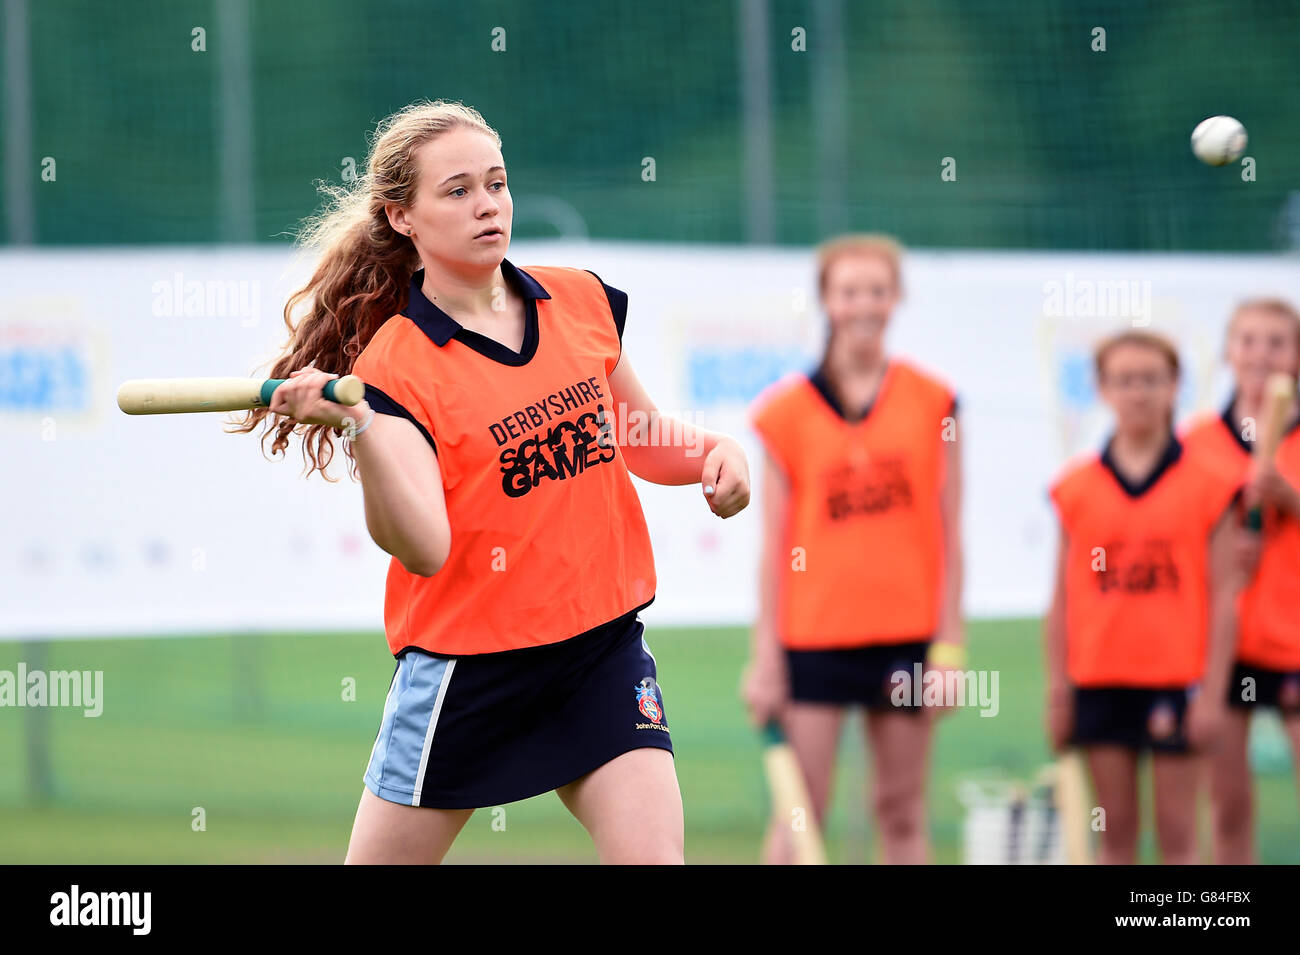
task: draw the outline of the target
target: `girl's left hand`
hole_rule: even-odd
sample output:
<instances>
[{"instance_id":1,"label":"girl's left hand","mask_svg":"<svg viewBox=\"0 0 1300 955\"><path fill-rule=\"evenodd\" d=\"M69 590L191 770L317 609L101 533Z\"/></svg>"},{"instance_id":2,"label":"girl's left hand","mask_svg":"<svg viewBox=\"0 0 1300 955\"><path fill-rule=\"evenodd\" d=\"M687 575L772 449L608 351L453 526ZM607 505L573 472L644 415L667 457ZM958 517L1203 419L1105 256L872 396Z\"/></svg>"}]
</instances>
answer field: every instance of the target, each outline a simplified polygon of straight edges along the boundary
<instances>
[{"instance_id":1,"label":"girl's left hand","mask_svg":"<svg viewBox=\"0 0 1300 955\"><path fill-rule=\"evenodd\" d=\"M362 411L357 408L339 404L323 397L323 390L328 381L339 378L337 374L321 371L309 366L291 371L287 379L274 391L268 408L270 412L291 418L301 425L322 425L334 428L345 428L349 420L356 422L361 420Z\"/></svg>"},{"instance_id":2,"label":"girl's left hand","mask_svg":"<svg viewBox=\"0 0 1300 955\"><path fill-rule=\"evenodd\" d=\"M1233 530L1232 542L1233 546L1234 566L1243 583L1248 582L1255 572L1262 552L1261 534L1242 527L1238 527Z\"/></svg>"},{"instance_id":3,"label":"girl's left hand","mask_svg":"<svg viewBox=\"0 0 1300 955\"><path fill-rule=\"evenodd\" d=\"M732 516L745 508L750 500L750 484L748 464L744 451L734 439L722 437L706 457L702 469L701 479L705 498L711 510L720 517L725 518Z\"/></svg>"},{"instance_id":4,"label":"girl's left hand","mask_svg":"<svg viewBox=\"0 0 1300 955\"><path fill-rule=\"evenodd\" d=\"M1251 503L1258 503L1275 507L1284 512L1295 513L1300 509L1300 501L1297 490L1278 471L1272 461L1262 461L1257 463L1252 479L1249 484L1247 496Z\"/></svg>"},{"instance_id":5,"label":"girl's left hand","mask_svg":"<svg viewBox=\"0 0 1300 955\"><path fill-rule=\"evenodd\" d=\"M947 674L952 673L957 674L956 679L961 679L961 671L951 665L925 662L923 669L922 681L923 679L922 694L928 689L928 674L932 672L938 674L938 685L942 691L938 702L925 704L925 708L928 714L934 718L941 717L956 711L955 700L949 697L947 689L955 685L954 678Z\"/></svg>"},{"instance_id":6,"label":"girl's left hand","mask_svg":"<svg viewBox=\"0 0 1300 955\"><path fill-rule=\"evenodd\" d=\"M1227 706L1222 700L1209 698L1206 693L1202 692L1189 702L1185 718L1187 740L1194 750L1202 751L1213 748L1217 742L1227 718Z\"/></svg>"},{"instance_id":7,"label":"girl's left hand","mask_svg":"<svg viewBox=\"0 0 1300 955\"><path fill-rule=\"evenodd\" d=\"M942 716L955 711L956 701L948 697L947 689L954 685L950 672L957 675L955 679L960 680L964 671L966 652L966 643L964 629L961 624L950 627L940 627L923 667L923 674L936 671L939 675L939 685L944 691L938 704L926 706L936 716ZM974 705L979 701L973 700L966 705Z\"/></svg>"}]
</instances>

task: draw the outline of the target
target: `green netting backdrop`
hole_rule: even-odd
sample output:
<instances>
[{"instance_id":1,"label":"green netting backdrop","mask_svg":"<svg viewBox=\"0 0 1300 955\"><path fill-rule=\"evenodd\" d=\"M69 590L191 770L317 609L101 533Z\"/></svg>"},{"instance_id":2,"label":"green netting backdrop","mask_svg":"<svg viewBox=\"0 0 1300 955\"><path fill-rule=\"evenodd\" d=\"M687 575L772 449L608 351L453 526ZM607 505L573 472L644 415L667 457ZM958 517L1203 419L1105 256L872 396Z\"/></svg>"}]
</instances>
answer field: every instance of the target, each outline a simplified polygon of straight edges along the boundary
<instances>
[{"instance_id":1,"label":"green netting backdrop","mask_svg":"<svg viewBox=\"0 0 1300 955\"><path fill-rule=\"evenodd\" d=\"M1074 2L1070 0L842 0L616 3L515 1L358 3L341 0L239 0L248 29L232 29L214 1L27 0L32 132L26 175L34 197L34 239L43 244L282 242L316 203L313 179L339 179L345 156L361 160L367 132L382 115L417 98L456 98L477 106L502 134L518 210L518 237L554 235L564 227L545 208L557 200L574 209L591 237L726 243L752 241L753 194L746 191L744 87L771 118L771 176L760 183L760 202L771 203L770 241L801 245L843 228L888 230L919 246L1155 250L1261 250L1294 246L1300 229L1300 4L1291 0ZM1216 112L1236 115L1249 129L1257 180L1243 183L1239 168L1208 169L1191 158L1187 137L1197 121ZM238 201L222 183L223 108L248 112L250 176L238 183L253 211L232 234L222 208ZM244 50L248 97L231 103L222 71L232 49ZM768 64L767 94L742 78L755 57ZM759 4L767 39L745 28L744 3ZM957 159L957 182L942 182L939 169L944 156ZM56 182L39 179L44 156L57 161ZM206 53L191 50L193 27L206 29ZM656 181L641 179L645 156L656 159ZM1092 50L1095 27L1105 29L1106 52ZM806 52L792 49L794 29L806 30ZM497 27L505 29L506 51L491 49Z\"/></svg>"}]
</instances>

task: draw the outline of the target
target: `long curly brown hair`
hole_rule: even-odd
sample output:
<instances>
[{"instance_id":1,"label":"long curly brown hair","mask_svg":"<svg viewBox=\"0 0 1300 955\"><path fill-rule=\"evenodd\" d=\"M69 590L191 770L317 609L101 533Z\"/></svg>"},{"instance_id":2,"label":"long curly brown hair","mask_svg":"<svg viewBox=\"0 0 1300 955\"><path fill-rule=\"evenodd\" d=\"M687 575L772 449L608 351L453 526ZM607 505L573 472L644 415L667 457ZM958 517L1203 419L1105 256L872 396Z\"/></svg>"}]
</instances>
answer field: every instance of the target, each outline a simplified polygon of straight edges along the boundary
<instances>
[{"instance_id":1,"label":"long curly brown hair","mask_svg":"<svg viewBox=\"0 0 1300 955\"><path fill-rule=\"evenodd\" d=\"M412 276L421 264L412 239L392 229L385 212L386 202L410 208L418 186L417 152L425 144L452 128L469 127L491 136L500 149L502 139L475 109L458 102L421 100L381 120L371 137L363 175L342 187L318 181L317 188L326 199L320 212L304 220L294 243L306 254L320 253L311 280L289 298L283 310L288 339L267 377L282 378L314 361L314 368L342 376L350 373L356 359L381 325L405 306ZM267 439L274 436L270 457L285 452L291 432L301 434L305 476L319 470L326 481L336 481L326 471L334 456L332 434L342 433L326 425L303 425L285 417L277 424L269 409L257 408L225 430L229 433L247 433L266 422L261 441L265 457ZM355 460L345 447L352 477L356 477Z\"/></svg>"}]
</instances>

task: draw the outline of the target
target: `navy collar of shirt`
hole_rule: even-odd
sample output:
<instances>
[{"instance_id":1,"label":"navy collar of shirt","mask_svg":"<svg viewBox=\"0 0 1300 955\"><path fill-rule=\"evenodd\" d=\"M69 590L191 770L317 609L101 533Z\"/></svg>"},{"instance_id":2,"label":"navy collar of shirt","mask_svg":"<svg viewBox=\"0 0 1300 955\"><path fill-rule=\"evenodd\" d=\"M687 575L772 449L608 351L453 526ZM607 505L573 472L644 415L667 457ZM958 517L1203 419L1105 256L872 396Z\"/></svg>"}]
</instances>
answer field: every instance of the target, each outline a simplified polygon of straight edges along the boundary
<instances>
[{"instance_id":1,"label":"navy collar of shirt","mask_svg":"<svg viewBox=\"0 0 1300 955\"><path fill-rule=\"evenodd\" d=\"M1118 469L1112 455L1113 435L1107 440L1100 461L1111 473L1124 491L1131 497L1138 497L1152 488L1156 483L1179 459L1182 453L1182 445L1171 431L1164 453L1151 472L1145 479L1135 484L1130 482Z\"/></svg>"},{"instance_id":2,"label":"navy collar of shirt","mask_svg":"<svg viewBox=\"0 0 1300 955\"><path fill-rule=\"evenodd\" d=\"M1237 394L1235 390L1229 398L1221 416L1221 420L1236 443L1244 450L1249 453L1253 453L1253 448L1250 442L1246 441L1241 432L1236 426L1233 420L1233 410L1236 402Z\"/></svg>"},{"instance_id":3,"label":"navy collar of shirt","mask_svg":"<svg viewBox=\"0 0 1300 955\"><path fill-rule=\"evenodd\" d=\"M1242 431L1233 420L1233 410L1237 401L1238 393L1234 391L1228 400L1221 416L1221 420L1237 444L1248 453L1254 453L1253 442L1245 440ZM1283 435L1288 434L1300 426L1300 417L1296 417L1284 430Z\"/></svg>"},{"instance_id":4,"label":"navy collar of shirt","mask_svg":"<svg viewBox=\"0 0 1300 955\"><path fill-rule=\"evenodd\" d=\"M847 423L856 424L866 419L874 409L884 382L884 374L889 371L890 360L886 358L885 369L871 402L857 418L849 418L840 404L834 393L825 370L824 364L820 364L815 368L804 374L837 416Z\"/></svg>"},{"instance_id":5,"label":"navy collar of shirt","mask_svg":"<svg viewBox=\"0 0 1300 955\"><path fill-rule=\"evenodd\" d=\"M415 322L425 335L441 347L458 334L468 331L443 310L428 300L421 290L426 271L422 268L414 273L411 282L408 303L401 313ZM530 275L504 259L501 264L502 275L506 282L525 299L530 321L536 322L535 299L550 299L549 293Z\"/></svg>"}]
</instances>

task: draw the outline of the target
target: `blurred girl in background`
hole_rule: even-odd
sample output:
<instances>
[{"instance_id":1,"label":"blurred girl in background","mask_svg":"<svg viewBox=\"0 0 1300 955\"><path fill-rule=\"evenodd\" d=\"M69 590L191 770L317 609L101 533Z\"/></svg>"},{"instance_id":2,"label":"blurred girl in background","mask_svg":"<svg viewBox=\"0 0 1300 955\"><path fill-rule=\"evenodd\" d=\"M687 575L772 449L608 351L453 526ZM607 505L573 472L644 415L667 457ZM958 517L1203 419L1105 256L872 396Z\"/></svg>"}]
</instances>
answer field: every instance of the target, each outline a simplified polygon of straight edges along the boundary
<instances>
[{"instance_id":1,"label":"blurred girl in background","mask_svg":"<svg viewBox=\"0 0 1300 955\"><path fill-rule=\"evenodd\" d=\"M1196 863L1195 804L1201 763L1197 756L1212 740L1223 719L1234 634L1233 603L1238 580L1233 551L1235 524L1229 506L1239 486L1236 479L1187 455L1171 429L1179 376L1178 352L1164 337L1130 330L1103 341L1094 358L1101 397L1114 413L1115 429L1103 449L1069 465L1050 490L1060 521L1056 584L1045 628L1048 677L1048 731L1055 749L1074 744L1084 749L1103 821L1099 862L1134 864L1139 836L1138 761L1143 751L1152 753L1156 831L1164 863Z\"/></svg>"},{"instance_id":2,"label":"blurred girl in background","mask_svg":"<svg viewBox=\"0 0 1300 955\"><path fill-rule=\"evenodd\" d=\"M1190 422L1183 437L1186 448L1212 465L1225 467L1234 479L1244 484L1244 505L1259 515L1258 527L1252 527L1240 554L1248 576L1238 604L1238 638L1233 670L1227 688L1227 710L1223 731L1211 761L1215 863L1240 864L1255 862L1253 789L1248 746L1251 715L1262 707L1279 710L1300 780L1300 418L1294 398L1285 413L1282 438L1272 461L1253 461L1253 439L1261 428L1266 384L1271 375L1283 374L1294 380L1300 367L1300 315L1288 302L1277 299L1255 299L1238 306L1229 322L1224 356L1233 374L1233 395L1221 414L1202 415Z\"/></svg>"},{"instance_id":3,"label":"blurred girl in background","mask_svg":"<svg viewBox=\"0 0 1300 955\"><path fill-rule=\"evenodd\" d=\"M824 821L841 727L848 707L863 706L875 817L883 859L890 863L923 863L929 855L924 791L935 708L912 705L914 665L960 669L965 661L961 598L961 472L955 395L947 385L885 349L885 334L901 293L901 248L886 236L851 235L828 242L817 251L818 288L829 323L829 342L816 368L778 380L757 397L750 421L765 447L760 609L742 691L755 724L780 723L804 772L815 818ZM793 852L787 820L773 820L762 853L766 863L789 863Z\"/></svg>"}]
</instances>

